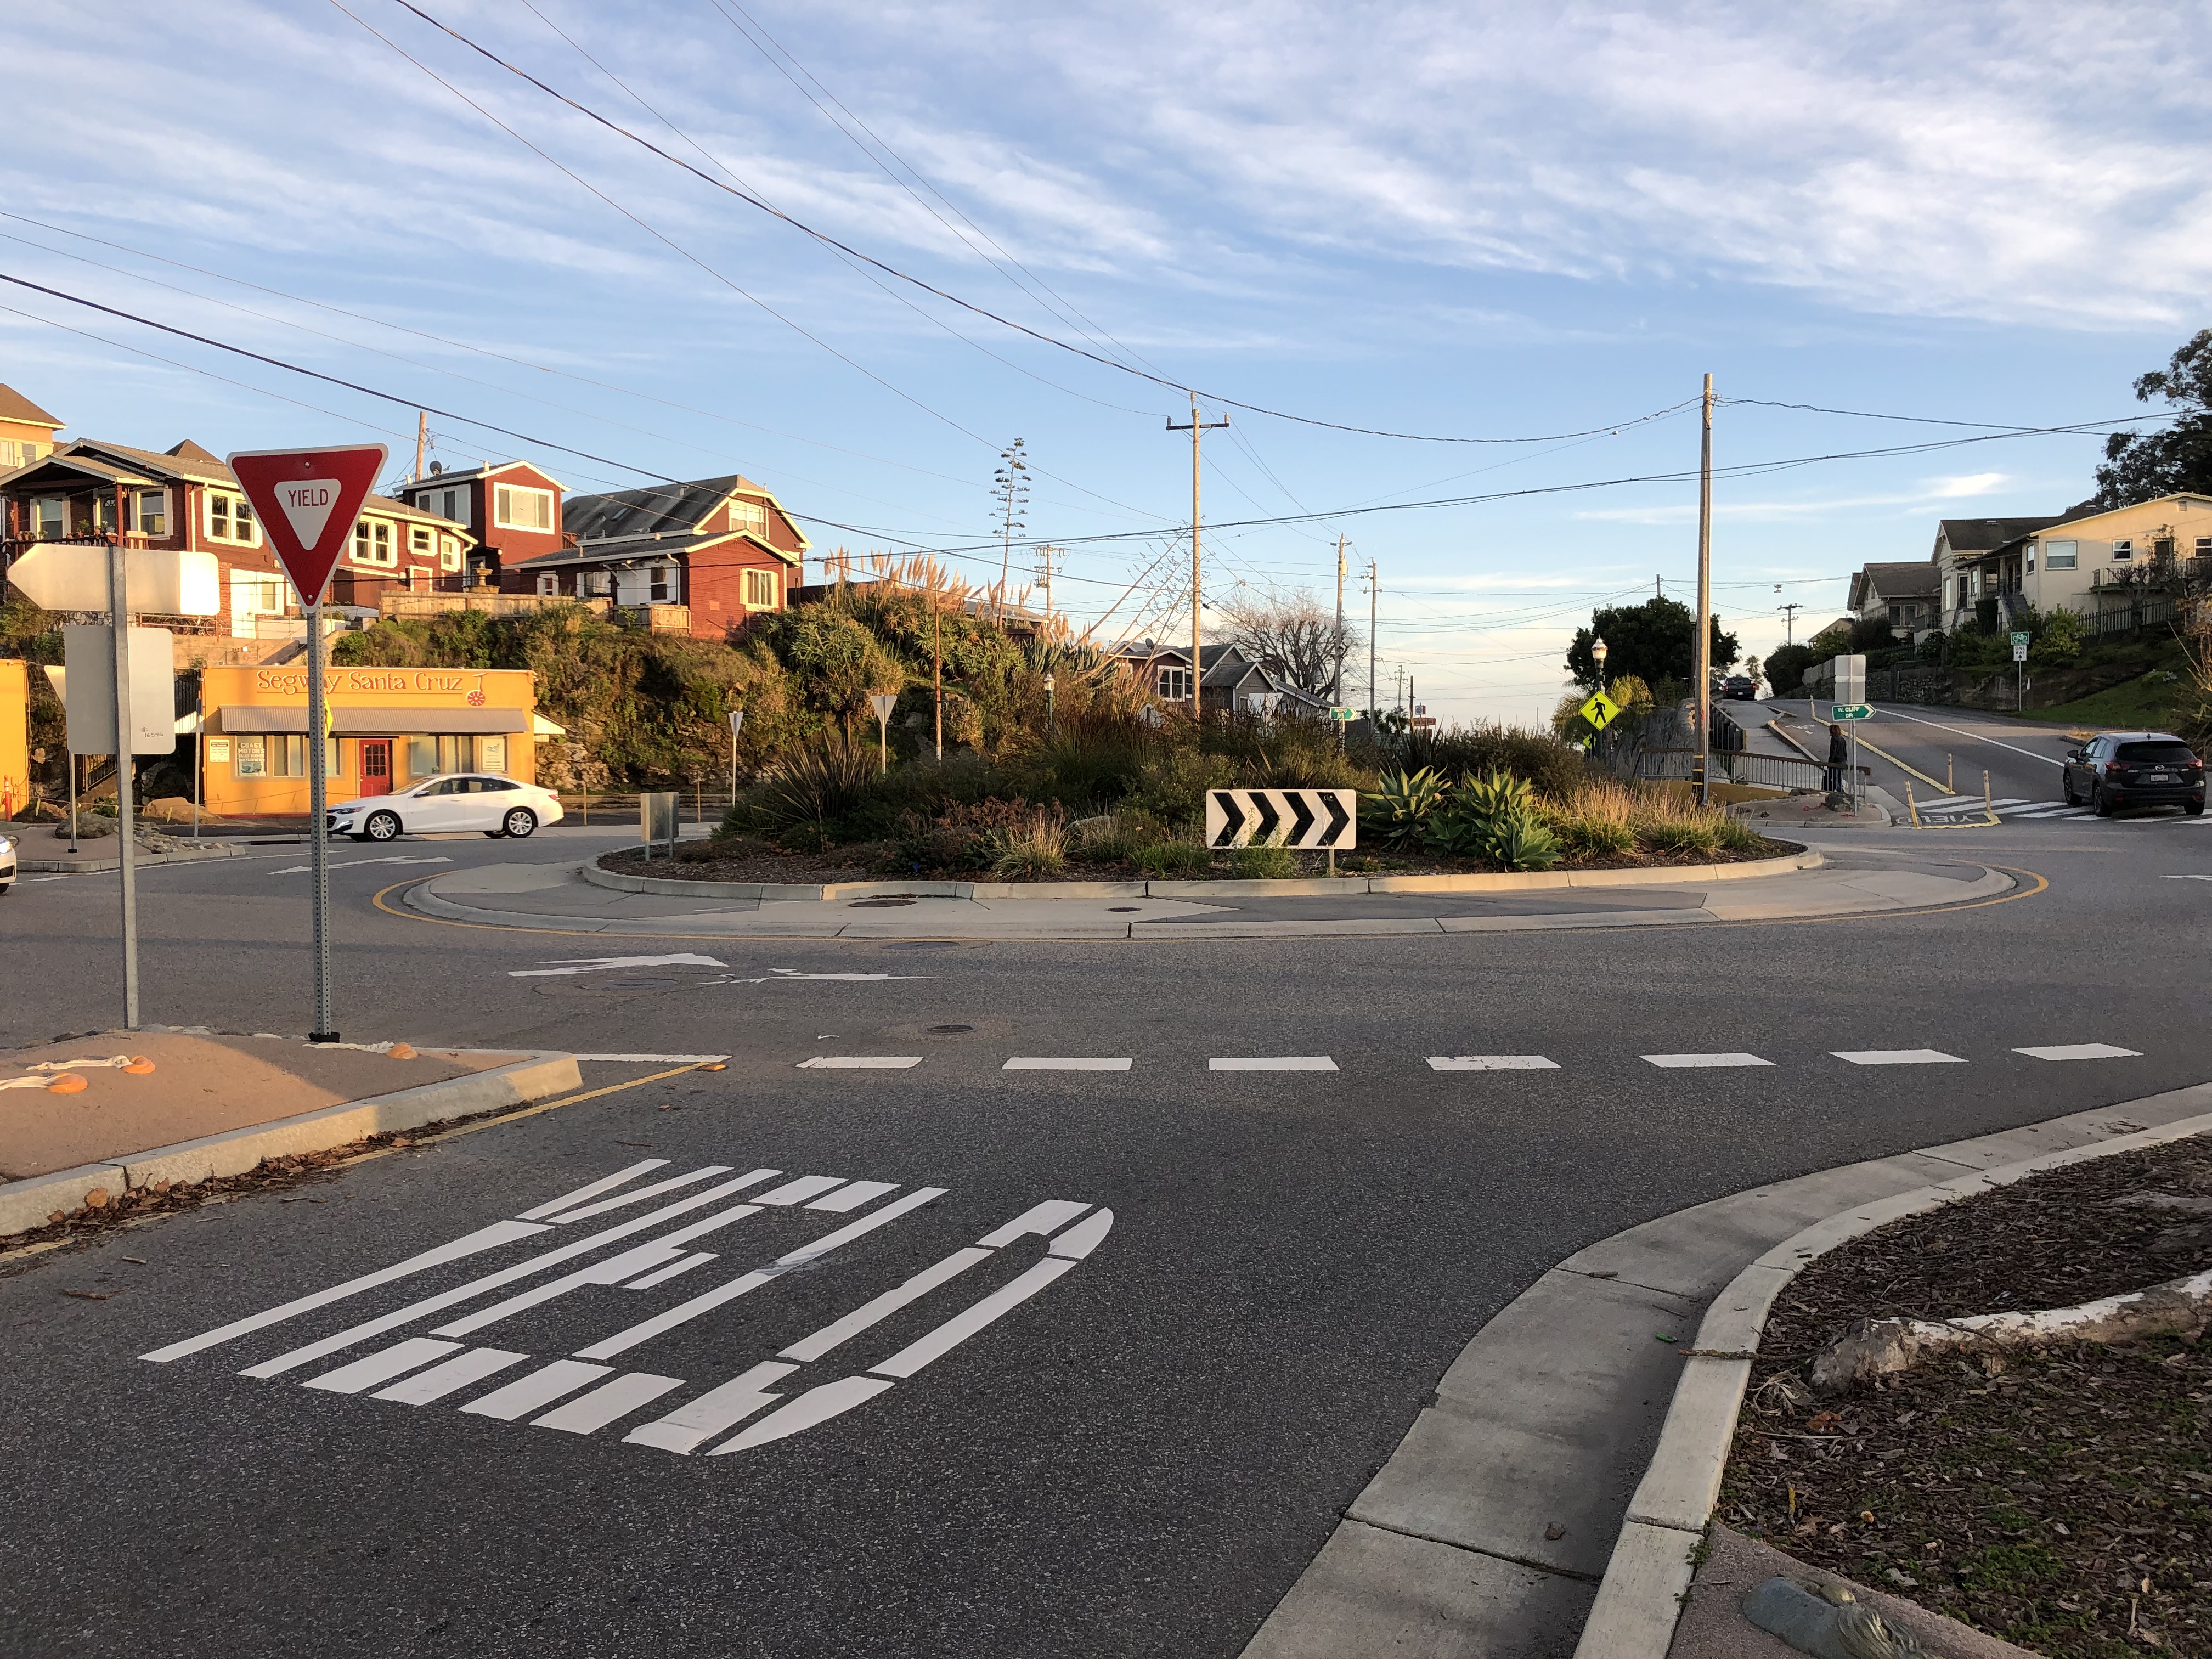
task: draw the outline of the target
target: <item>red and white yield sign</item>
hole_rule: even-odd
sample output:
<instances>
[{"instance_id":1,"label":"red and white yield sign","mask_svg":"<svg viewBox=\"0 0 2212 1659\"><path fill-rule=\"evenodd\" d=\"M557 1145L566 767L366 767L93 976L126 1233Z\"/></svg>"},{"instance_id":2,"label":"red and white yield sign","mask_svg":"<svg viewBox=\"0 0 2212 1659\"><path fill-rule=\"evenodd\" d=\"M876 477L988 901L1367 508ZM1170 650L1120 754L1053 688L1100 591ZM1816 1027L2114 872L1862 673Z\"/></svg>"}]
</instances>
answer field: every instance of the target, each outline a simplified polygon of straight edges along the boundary
<instances>
[{"instance_id":1,"label":"red and white yield sign","mask_svg":"<svg viewBox=\"0 0 2212 1659\"><path fill-rule=\"evenodd\" d=\"M252 507L304 605L319 603L351 533L362 503L386 462L388 452L384 445L351 445L316 448L233 453L227 460Z\"/></svg>"}]
</instances>

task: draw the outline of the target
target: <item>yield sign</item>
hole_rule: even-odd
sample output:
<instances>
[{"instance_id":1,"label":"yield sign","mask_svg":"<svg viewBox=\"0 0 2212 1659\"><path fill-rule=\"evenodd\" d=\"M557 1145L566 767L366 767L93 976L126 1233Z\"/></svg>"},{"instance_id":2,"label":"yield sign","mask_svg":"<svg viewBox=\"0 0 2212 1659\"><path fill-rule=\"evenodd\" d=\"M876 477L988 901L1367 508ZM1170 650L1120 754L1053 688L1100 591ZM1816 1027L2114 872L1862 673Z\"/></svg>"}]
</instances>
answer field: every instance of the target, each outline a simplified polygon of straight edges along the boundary
<instances>
[{"instance_id":1,"label":"yield sign","mask_svg":"<svg viewBox=\"0 0 2212 1659\"><path fill-rule=\"evenodd\" d=\"M303 605L319 604L365 500L389 454L384 445L353 445L318 448L231 453L228 463L254 508Z\"/></svg>"}]
</instances>

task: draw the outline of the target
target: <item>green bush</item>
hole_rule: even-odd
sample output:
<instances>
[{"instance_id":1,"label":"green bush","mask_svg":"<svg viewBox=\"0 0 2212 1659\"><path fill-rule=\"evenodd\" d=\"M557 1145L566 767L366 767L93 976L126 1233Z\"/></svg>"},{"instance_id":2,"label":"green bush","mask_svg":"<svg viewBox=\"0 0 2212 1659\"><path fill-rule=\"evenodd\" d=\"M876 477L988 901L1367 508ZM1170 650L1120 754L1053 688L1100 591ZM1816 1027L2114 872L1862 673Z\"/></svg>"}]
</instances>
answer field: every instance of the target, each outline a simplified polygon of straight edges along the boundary
<instances>
[{"instance_id":1,"label":"green bush","mask_svg":"<svg viewBox=\"0 0 2212 1659\"><path fill-rule=\"evenodd\" d=\"M1553 733L1495 725L1436 734L1425 732L1410 732L1401 744L1399 757L1402 770L1431 768L1446 777L1472 776L1496 770L1526 780L1539 794L1559 799L1571 794L1587 774L1583 757Z\"/></svg>"},{"instance_id":2,"label":"green bush","mask_svg":"<svg viewBox=\"0 0 2212 1659\"><path fill-rule=\"evenodd\" d=\"M1288 848L1273 843L1238 847L1232 855L1233 875L1241 879L1276 879L1293 878L1298 873L1296 859Z\"/></svg>"},{"instance_id":3,"label":"green bush","mask_svg":"<svg viewBox=\"0 0 2212 1659\"><path fill-rule=\"evenodd\" d=\"M1714 823L1703 818L1685 817L1660 819L1647 825L1642 833L1644 841L1658 851L1672 854L1711 857L1719 844L1719 831Z\"/></svg>"},{"instance_id":4,"label":"green bush","mask_svg":"<svg viewBox=\"0 0 2212 1659\"><path fill-rule=\"evenodd\" d=\"M1492 836L1492 856L1511 871L1544 871L1557 864L1561 854L1560 844L1547 828L1531 814L1517 813L1498 821Z\"/></svg>"},{"instance_id":5,"label":"green bush","mask_svg":"<svg viewBox=\"0 0 2212 1659\"><path fill-rule=\"evenodd\" d=\"M1715 823L1717 843L1720 848L1746 854L1765 854L1768 849L1765 839L1747 823L1732 815L1725 815Z\"/></svg>"},{"instance_id":6,"label":"green bush","mask_svg":"<svg viewBox=\"0 0 2212 1659\"><path fill-rule=\"evenodd\" d=\"M1550 813L1548 824L1567 857L1593 859L1628 854L1635 849L1635 834L1627 822L1607 815L1568 809Z\"/></svg>"},{"instance_id":7,"label":"green bush","mask_svg":"<svg viewBox=\"0 0 2212 1659\"><path fill-rule=\"evenodd\" d=\"M1236 787L1235 766L1228 756L1175 747L1157 751L1146 759L1139 782L1130 797L1132 803L1167 823L1188 824L1202 812L1207 791Z\"/></svg>"},{"instance_id":8,"label":"green bush","mask_svg":"<svg viewBox=\"0 0 2212 1659\"><path fill-rule=\"evenodd\" d=\"M1443 775L1432 768L1382 773L1374 791L1361 795L1362 829L1366 837L1401 849L1419 844L1428 832L1430 819L1445 803L1451 787Z\"/></svg>"},{"instance_id":9,"label":"green bush","mask_svg":"<svg viewBox=\"0 0 2212 1659\"><path fill-rule=\"evenodd\" d=\"M872 749L831 733L815 744L793 749L759 782L734 802L723 826L726 834L761 829L789 843L818 848L836 838L832 827L863 805L877 779L877 757Z\"/></svg>"},{"instance_id":10,"label":"green bush","mask_svg":"<svg viewBox=\"0 0 2212 1659\"><path fill-rule=\"evenodd\" d=\"M1211 868L1211 857L1206 848L1191 842L1165 841L1139 848L1133 857L1138 868L1147 876L1163 878L1201 876Z\"/></svg>"},{"instance_id":11,"label":"green bush","mask_svg":"<svg viewBox=\"0 0 2212 1659\"><path fill-rule=\"evenodd\" d=\"M981 836L979 845L993 875L1001 879L1048 878L1059 874L1065 868L1067 837L1065 824L1055 814L1036 811L1025 822L994 828Z\"/></svg>"}]
</instances>

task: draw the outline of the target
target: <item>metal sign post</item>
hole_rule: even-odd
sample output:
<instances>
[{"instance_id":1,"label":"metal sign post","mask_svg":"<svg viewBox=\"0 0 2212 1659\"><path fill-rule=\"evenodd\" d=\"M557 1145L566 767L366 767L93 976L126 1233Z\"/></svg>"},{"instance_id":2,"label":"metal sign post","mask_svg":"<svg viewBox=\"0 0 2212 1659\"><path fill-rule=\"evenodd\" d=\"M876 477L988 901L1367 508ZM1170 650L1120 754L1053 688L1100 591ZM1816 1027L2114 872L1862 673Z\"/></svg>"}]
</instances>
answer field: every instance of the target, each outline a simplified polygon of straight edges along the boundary
<instances>
[{"instance_id":1,"label":"metal sign post","mask_svg":"<svg viewBox=\"0 0 2212 1659\"><path fill-rule=\"evenodd\" d=\"M131 783L135 726L129 652L130 622L127 601L127 572L118 519L118 534L108 544L108 607L111 614L116 741L115 754L124 980L125 1029L136 1030L139 1024L138 971L135 877L135 828Z\"/></svg>"},{"instance_id":2,"label":"metal sign post","mask_svg":"<svg viewBox=\"0 0 2212 1659\"><path fill-rule=\"evenodd\" d=\"M879 774L888 774L887 749L888 720L896 704L896 694L878 693L870 695L870 703L879 722ZM1052 679L1048 675L1046 682L1048 689Z\"/></svg>"},{"instance_id":3,"label":"metal sign post","mask_svg":"<svg viewBox=\"0 0 2212 1659\"><path fill-rule=\"evenodd\" d=\"M738 782L738 741L744 718L744 711L740 708L729 711L728 718L732 738L730 775L732 804L733 808L736 803Z\"/></svg>"},{"instance_id":4,"label":"metal sign post","mask_svg":"<svg viewBox=\"0 0 2212 1659\"><path fill-rule=\"evenodd\" d=\"M308 1041L336 1043L340 1038L334 1022L329 927L329 893L326 808L327 737L321 599L319 593L306 607L309 631L307 736L309 752L311 884L313 890L313 947L315 976L314 1019Z\"/></svg>"},{"instance_id":5,"label":"metal sign post","mask_svg":"<svg viewBox=\"0 0 2212 1659\"><path fill-rule=\"evenodd\" d=\"M2024 665L2027 658L2032 637L2025 631L2014 631L2010 636L2016 675L2016 713L2024 708L2024 695L2025 683Z\"/></svg>"}]
</instances>

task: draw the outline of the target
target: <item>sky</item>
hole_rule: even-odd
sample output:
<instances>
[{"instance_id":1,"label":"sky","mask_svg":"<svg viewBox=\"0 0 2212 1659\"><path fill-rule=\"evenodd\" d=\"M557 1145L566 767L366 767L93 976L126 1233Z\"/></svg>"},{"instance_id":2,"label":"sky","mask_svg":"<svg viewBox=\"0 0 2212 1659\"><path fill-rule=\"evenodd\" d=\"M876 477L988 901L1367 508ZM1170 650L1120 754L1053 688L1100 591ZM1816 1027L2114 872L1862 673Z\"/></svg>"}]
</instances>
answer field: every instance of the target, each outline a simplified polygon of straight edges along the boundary
<instances>
[{"instance_id":1,"label":"sky","mask_svg":"<svg viewBox=\"0 0 2212 1659\"><path fill-rule=\"evenodd\" d=\"M83 434L160 449L187 436L216 452L382 435L408 469L420 406L447 465L526 456L578 493L737 471L776 491L822 555L933 552L970 580L1033 582L1050 543L1055 606L1097 639L1188 636L1189 391L1204 420L1200 590L1208 609L1303 589L1333 605L1343 536L1347 611L1374 633L1380 702L1412 695L1446 723L1541 721L1562 694L1566 640L1597 605L1694 592L1701 377L1714 376L1714 609L1753 653L1834 618L1861 562L1927 558L1939 519L2053 513L2090 494L2101 434L1990 432L2140 418L2131 385L2212 318L2206 5L1501 5L787 4L759 0L422 0L454 38L397 0L114 0L92 9L30 0L10 16L10 84L47 88L0 155L0 273L355 384L336 386L9 283L0 287L0 377ZM1022 532L1002 547L992 477L1017 437L1032 469ZM1346 702L1364 702L1364 657L1349 665Z\"/></svg>"}]
</instances>

